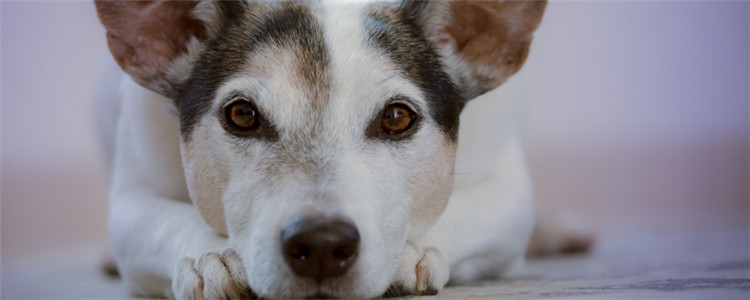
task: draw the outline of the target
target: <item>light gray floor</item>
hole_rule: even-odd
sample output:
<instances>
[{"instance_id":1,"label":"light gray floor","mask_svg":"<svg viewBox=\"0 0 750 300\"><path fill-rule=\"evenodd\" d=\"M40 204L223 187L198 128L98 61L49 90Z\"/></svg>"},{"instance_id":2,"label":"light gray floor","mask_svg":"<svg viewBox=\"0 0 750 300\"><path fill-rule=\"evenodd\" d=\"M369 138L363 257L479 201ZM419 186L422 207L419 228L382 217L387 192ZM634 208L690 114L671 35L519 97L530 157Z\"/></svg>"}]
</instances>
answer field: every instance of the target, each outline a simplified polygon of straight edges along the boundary
<instances>
[{"instance_id":1,"label":"light gray floor","mask_svg":"<svg viewBox=\"0 0 750 300\"><path fill-rule=\"evenodd\" d=\"M750 262L748 258L748 233L746 227L716 231L712 230L611 235L604 235L591 253L583 255L530 260L528 264L527 273L519 278L475 283L468 286L449 287L435 297L443 299L630 299L750 299ZM101 245L94 243L59 249L29 257L24 261L16 261L7 272L3 271L3 299L129 299L119 280L106 277L100 274L97 265L101 252Z\"/></svg>"},{"instance_id":2,"label":"light gray floor","mask_svg":"<svg viewBox=\"0 0 750 300\"><path fill-rule=\"evenodd\" d=\"M525 278L482 283L468 287L453 287L440 294L438 298L521 299L554 298L617 299L750 299L750 285L747 230L708 231L698 232L646 233L634 235L605 236L595 250L587 255L529 261L528 274Z\"/></svg>"}]
</instances>

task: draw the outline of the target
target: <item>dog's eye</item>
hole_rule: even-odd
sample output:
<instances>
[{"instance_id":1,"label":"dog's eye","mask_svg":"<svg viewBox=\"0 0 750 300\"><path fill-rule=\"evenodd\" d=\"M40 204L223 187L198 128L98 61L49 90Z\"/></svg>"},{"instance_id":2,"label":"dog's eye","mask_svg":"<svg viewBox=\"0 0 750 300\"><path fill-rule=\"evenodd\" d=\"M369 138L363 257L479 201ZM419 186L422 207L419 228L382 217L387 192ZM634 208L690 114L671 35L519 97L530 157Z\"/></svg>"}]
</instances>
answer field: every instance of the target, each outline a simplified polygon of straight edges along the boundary
<instances>
[{"instance_id":1,"label":"dog's eye","mask_svg":"<svg viewBox=\"0 0 750 300\"><path fill-rule=\"evenodd\" d=\"M244 99L240 99L235 101L225 108L225 116L228 123L235 128L244 131L256 129L259 125L258 114L252 103Z\"/></svg>"},{"instance_id":2,"label":"dog's eye","mask_svg":"<svg viewBox=\"0 0 750 300\"><path fill-rule=\"evenodd\" d=\"M416 119L416 114L411 108L404 104L399 103L395 103L388 106L383 110L380 121L381 129L388 134L400 134L411 128Z\"/></svg>"}]
</instances>

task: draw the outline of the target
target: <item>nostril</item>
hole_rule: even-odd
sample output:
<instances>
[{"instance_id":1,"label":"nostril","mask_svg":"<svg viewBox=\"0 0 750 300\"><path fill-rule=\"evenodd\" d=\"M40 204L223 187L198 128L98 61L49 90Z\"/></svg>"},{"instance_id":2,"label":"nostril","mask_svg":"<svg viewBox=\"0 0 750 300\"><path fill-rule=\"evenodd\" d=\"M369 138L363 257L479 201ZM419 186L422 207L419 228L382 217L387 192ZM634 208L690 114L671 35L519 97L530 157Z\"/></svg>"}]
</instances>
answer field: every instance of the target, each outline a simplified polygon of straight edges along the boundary
<instances>
[{"instance_id":1,"label":"nostril","mask_svg":"<svg viewBox=\"0 0 750 300\"><path fill-rule=\"evenodd\" d=\"M310 249L304 246L299 245L295 245L293 246L285 247L284 251L287 257L297 260L305 260L309 258L311 254L311 253Z\"/></svg>"},{"instance_id":2,"label":"nostril","mask_svg":"<svg viewBox=\"0 0 750 300\"><path fill-rule=\"evenodd\" d=\"M281 236L282 249L286 263L294 273L300 276L319 280L342 275L353 265L356 260L360 238L358 230L351 222L338 219L331 219L303 219L292 222L283 228Z\"/></svg>"},{"instance_id":3,"label":"nostril","mask_svg":"<svg viewBox=\"0 0 750 300\"><path fill-rule=\"evenodd\" d=\"M349 258L356 252L356 248L355 248L351 246L341 246L336 248L335 248L332 253L332 258L339 260L345 260Z\"/></svg>"}]
</instances>

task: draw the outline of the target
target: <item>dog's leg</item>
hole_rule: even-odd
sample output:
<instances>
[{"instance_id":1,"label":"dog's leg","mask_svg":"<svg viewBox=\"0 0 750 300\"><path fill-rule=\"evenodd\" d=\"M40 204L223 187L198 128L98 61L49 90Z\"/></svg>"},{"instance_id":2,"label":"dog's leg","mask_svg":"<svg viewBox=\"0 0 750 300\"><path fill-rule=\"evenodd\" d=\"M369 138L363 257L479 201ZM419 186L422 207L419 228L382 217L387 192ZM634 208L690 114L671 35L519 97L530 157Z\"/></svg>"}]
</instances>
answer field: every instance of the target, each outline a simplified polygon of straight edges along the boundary
<instances>
[{"instance_id":1,"label":"dog's leg","mask_svg":"<svg viewBox=\"0 0 750 300\"><path fill-rule=\"evenodd\" d=\"M404 260L394 285L398 286L413 287L410 294L420 294L441 289L448 279L448 271L454 272L450 277L452 281L461 282L472 280L491 272L498 275L513 266L522 265L528 242L534 226L534 207L529 176L519 141L515 139L507 144L494 172L472 186L459 187L454 190L446 210L426 236L417 242L417 247L408 247L404 255ZM421 255L408 254L411 248L421 249ZM471 263L475 259L480 259L482 264ZM406 276L401 274L417 274Z\"/></svg>"},{"instance_id":2,"label":"dog's leg","mask_svg":"<svg viewBox=\"0 0 750 300\"><path fill-rule=\"evenodd\" d=\"M121 108L122 114L118 122L114 163L109 205L109 233L114 255L123 279L133 293L140 296L173 296L179 299L195 299L238 298L248 293L247 283L241 262L229 248L227 239L216 234L203 220L197 209L187 202L187 196L179 153L179 132L176 118L167 111L168 100L135 85L129 78L123 81Z\"/></svg>"},{"instance_id":3,"label":"dog's leg","mask_svg":"<svg viewBox=\"0 0 750 300\"><path fill-rule=\"evenodd\" d=\"M110 236L114 251L114 255L123 278L133 293L140 296L169 296L173 292L176 299L192 299L193 290L202 288L207 299L222 297L224 290L237 292L246 290L244 273L238 271L244 268L233 252L227 252L228 244L226 239L215 234L202 220L198 212L189 204L158 196L146 187L133 187L126 190L114 190L111 198L109 220Z\"/></svg>"},{"instance_id":4,"label":"dog's leg","mask_svg":"<svg viewBox=\"0 0 750 300\"><path fill-rule=\"evenodd\" d=\"M494 171L474 186L458 187L454 192L444 214L422 240L422 244L439 249L452 271L462 270L450 275L453 282L466 282L489 274L493 268L495 277L522 264L530 237L535 223L535 210L531 182L521 144L519 139L515 137L510 139L503 149ZM486 262L479 265L483 268L476 268L473 273L470 268L460 266L465 261L469 266L474 258Z\"/></svg>"},{"instance_id":5,"label":"dog's leg","mask_svg":"<svg viewBox=\"0 0 750 300\"><path fill-rule=\"evenodd\" d=\"M538 220L533 233L527 254L530 256L545 256L559 254L568 254L585 252L589 250L594 243L596 234L592 228L582 220L579 216L566 211L553 210L549 209L539 209L537 215ZM545 206L541 203L540 208Z\"/></svg>"},{"instance_id":6,"label":"dog's leg","mask_svg":"<svg viewBox=\"0 0 750 300\"><path fill-rule=\"evenodd\" d=\"M113 165L116 130L117 125L120 114L120 94L118 88L124 74L116 63L110 57L104 56L99 65L94 93L94 105L92 118L95 125L95 130L102 154L107 170L111 170ZM111 245L107 244L104 251L100 266L103 273L109 276L115 277L119 275L116 264L112 255Z\"/></svg>"}]
</instances>

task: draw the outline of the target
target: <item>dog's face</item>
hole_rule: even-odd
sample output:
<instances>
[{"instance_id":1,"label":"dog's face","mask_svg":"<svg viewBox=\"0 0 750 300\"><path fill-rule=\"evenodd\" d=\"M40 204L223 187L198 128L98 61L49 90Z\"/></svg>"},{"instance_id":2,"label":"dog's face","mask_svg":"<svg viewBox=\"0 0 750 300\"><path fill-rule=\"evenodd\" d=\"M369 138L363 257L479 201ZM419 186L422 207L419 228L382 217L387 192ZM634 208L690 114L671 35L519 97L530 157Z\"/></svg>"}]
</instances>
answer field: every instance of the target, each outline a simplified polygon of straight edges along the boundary
<instances>
[{"instance_id":1,"label":"dog's face","mask_svg":"<svg viewBox=\"0 0 750 300\"><path fill-rule=\"evenodd\" d=\"M545 4L416 2L362 3L187 3L153 4L140 20L126 13L146 4L109 4L97 3L100 16L108 31L110 47L123 68L140 83L174 99L180 115L183 160L191 198L212 228L227 236L245 264L250 286L258 295L268 297L306 297L314 295L345 297L373 297L384 293L400 264L400 256L407 239L416 239L441 215L450 194L460 111L467 100L498 85L520 68ZM336 257L330 271L318 260L312 268L303 261L330 247ZM318 241L334 235L334 245L309 245L309 232L316 232ZM148 25L156 17L162 26ZM479 18L479 26L468 20ZM177 24L163 29L165 22ZM128 20L139 25L122 25Z\"/></svg>"},{"instance_id":2,"label":"dog's face","mask_svg":"<svg viewBox=\"0 0 750 300\"><path fill-rule=\"evenodd\" d=\"M429 225L442 210L450 192L458 113L463 101L438 64L434 54L418 36L388 36L387 30L410 30L404 25L392 22L387 15L380 16L375 8L361 5L339 4L332 9L326 6L310 7L289 4L255 8L260 20L231 22L198 62L181 100L184 159L192 196L222 207L227 233L246 266L249 275L250 285L261 295L303 297L318 293L348 297L377 295L386 289L399 263L399 256L408 236ZM344 219L356 228L360 237L357 258L347 275L320 281L295 275L293 269L285 267L282 232L297 221L311 219ZM415 54L401 48L396 51L424 59L394 59L388 48L408 46ZM204 83L216 77L226 77L212 85ZM440 88L432 91L425 83L435 84Z\"/></svg>"}]
</instances>

